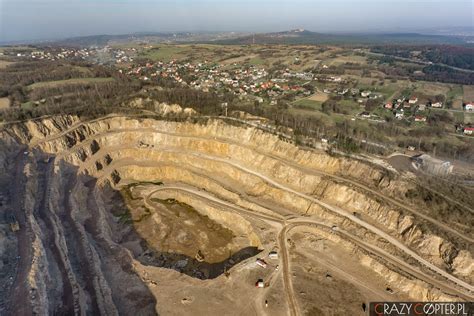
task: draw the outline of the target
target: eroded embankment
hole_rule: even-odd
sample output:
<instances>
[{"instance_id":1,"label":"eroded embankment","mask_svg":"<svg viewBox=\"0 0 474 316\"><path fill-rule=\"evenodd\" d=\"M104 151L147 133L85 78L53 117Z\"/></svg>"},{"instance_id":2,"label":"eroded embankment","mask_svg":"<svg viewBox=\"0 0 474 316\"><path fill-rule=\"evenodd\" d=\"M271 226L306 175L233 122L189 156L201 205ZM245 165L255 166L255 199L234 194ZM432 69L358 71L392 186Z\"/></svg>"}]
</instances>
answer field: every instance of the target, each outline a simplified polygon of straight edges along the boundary
<instances>
[{"instance_id":1,"label":"eroded embankment","mask_svg":"<svg viewBox=\"0 0 474 316\"><path fill-rule=\"evenodd\" d=\"M468 210L462 217L468 221L453 227L448 224L452 218L433 216L423 202L405 199L406 193L415 188L414 184L387 170L358 160L330 156L323 152L303 150L276 137L253 128L230 126L218 121L211 121L204 125L118 117L106 118L84 123L73 117L61 117L14 126L2 136L9 141L36 147L43 152L57 156L55 164L57 175L69 172L82 174L81 178L99 179L100 186L80 188L77 180L73 190L74 204L81 210L87 197L95 197L85 204L104 201L104 189L110 184L118 189L131 183L162 182L166 185L178 185L205 192L218 199L259 215L280 220L304 216L320 220L345 230L353 236L408 262L421 273L413 279L422 278L424 283L415 285L426 288L418 298L447 297L435 287L431 288L428 276L451 285L454 290L440 289L455 296L456 289L465 294L471 290L473 265L472 254L472 214ZM212 210L209 201L195 195L174 189L157 192L155 199L174 199L189 205L225 227L244 236L251 247L259 247L259 240L243 217L218 207ZM90 206L99 211L85 220L82 211L75 210L77 218L72 223L80 223L99 234L106 230L110 236L103 241L121 243L110 231L114 219L100 202ZM390 268L393 273L407 273L393 268L389 258L376 258L370 265L380 272ZM69 275L68 266L64 263L62 275ZM82 241L86 238L78 229L77 235ZM91 252L90 269L94 269ZM75 280L70 276L69 283L74 284ZM117 236L125 235L116 229ZM73 165L78 170L70 171Z\"/></svg>"}]
</instances>

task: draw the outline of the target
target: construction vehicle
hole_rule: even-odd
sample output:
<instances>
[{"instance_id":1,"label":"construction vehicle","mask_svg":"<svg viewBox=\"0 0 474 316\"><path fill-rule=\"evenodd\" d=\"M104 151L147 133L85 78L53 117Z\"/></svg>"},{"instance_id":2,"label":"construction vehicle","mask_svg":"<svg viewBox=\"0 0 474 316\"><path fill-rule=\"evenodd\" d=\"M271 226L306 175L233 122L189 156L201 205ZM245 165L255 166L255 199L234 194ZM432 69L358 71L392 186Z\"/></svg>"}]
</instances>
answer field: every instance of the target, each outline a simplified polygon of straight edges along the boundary
<instances>
[{"instance_id":1,"label":"construction vehicle","mask_svg":"<svg viewBox=\"0 0 474 316\"><path fill-rule=\"evenodd\" d=\"M262 259L257 259L256 262L256 264L263 268L266 268L267 267L267 263Z\"/></svg>"}]
</instances>

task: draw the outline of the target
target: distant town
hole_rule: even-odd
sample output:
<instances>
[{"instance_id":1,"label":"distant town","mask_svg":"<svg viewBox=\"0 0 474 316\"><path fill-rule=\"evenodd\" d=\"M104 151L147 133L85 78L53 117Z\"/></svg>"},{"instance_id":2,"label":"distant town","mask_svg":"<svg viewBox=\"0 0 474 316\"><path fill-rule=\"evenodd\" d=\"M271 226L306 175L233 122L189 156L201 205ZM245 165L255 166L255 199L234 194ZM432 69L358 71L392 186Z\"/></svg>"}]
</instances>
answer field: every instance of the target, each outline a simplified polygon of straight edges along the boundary
<instances>
[{"instance_id":1,"label":"distant town","mask_svg":"<svg viewBox=\"0 0 474 316\"><path fill-rule=\"evenodd\" d=\"M214 61L203 61L198 63L173 59L152 61L141 57L139 53L140 49L153 49L152 45L146 45L142 48L118 48L109 46L88 48L70 48L50 47L22 52L7 51L0 54L28 60L46 60L50 61L79 60L114 66L120 74L145 82L151 83L164 80L205 92L213 92L218 94L229 93L235 95L239 100L261 104L277 105L283 101L291 105L306 100L322 100L324 110L325 101L333 99L353 101L359 105L361 111L352 113L353 119L357 119L384 122L389 115L397 120L412 122L418 124L427 124L427 109L439 110L473 112L474 104L473 100L463 100L461 109L447 109L445 95L416 95L406 91L396 98L386 101L390 96L380 91L377 87L362 89L354 87L354 80L335 75L325 74L324 70L331 68L325 64L319 64L322 73L318 74L310 71L297 71L287 68L270 70L261 65L250 65L246 63L235 62L224 65ZM454 129L457 134L474 135L474 127L456 122ZM301 61L296 57L293 62L297 64Z\"/></svg>"}]
</instances>

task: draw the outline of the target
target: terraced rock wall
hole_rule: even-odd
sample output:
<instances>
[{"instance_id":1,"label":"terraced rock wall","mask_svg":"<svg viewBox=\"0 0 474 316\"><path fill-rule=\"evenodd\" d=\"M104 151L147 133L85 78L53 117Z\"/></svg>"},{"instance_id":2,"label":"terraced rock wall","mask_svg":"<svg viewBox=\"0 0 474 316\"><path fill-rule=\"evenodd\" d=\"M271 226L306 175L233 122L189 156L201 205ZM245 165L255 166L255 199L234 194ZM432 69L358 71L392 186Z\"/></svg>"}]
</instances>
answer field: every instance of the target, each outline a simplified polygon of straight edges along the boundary
<instances>
[{"instance_id":1,"label":"terraced rock wall","mask_svg":"<svg viewBox=\"0 0 474 316\"><path fill-rule=\"evenodd\" d=\"M71 187L70 212L61 212L62 204L51 202L50 207L58 215L49 222L55 234L49 237L38 236L34 249L35 267L48 261L41 242L55 240L60 260L63 278L71 289L71 296L77 306L81 306L94 295L98 311L109 305L121 309L125 306L119 306L120 297L111 290L115 281L111 273L97 266L98 256L108 247L115 248L118 241L114 236L113 219L106 208L107 200L101 190L118 189L130 183L161 182L171 188L159 193L160 198L171 198L186 202L217 221L248 237L251 245L261 247L260 239L243 217L207 208L199 194L204 194L262 216L286 219L306 217L323 221L328 225L343 229L354 236L408 262L424 273L440 280L444 278L397 245L402 244L432 265L466 283L473 283L472 231L452 230L449 226L449 218L433 218L421 200L416 205L405 197L406 192L417 188L413 182L389 169L357 159L329 155L323 152L302 149L277 137L254 128L232 126L216 120L203 124L162 121L115 116L82 123L77 117L64 116L16 125L1 132L0 138L11 148L25 145L55 157L53 169L55 176L48 186L53 196L61 196L63 187ZM84 263L92 271L98 271L97 277L91 281L75 279L74 264L68 264L68 243L74 243L74 239L69 240L61 227L62 213L70 222L71 227L76 227L75 236L84 242L80 246L85 256ZM415 288L423 288L421 299L432 297L449 298L451 294L446 294L415 279L416 285L398 285L408 293ZM388 267L367 254L363 260L381 275L400 280L395 274L389 277ZM133 258L126 250L117 251L115 255L123 258L124 263L117 273L124 273L131 265ZM31 268L31 284L48 284L47 280L35 281L37 277L48 278L47 274L40 275ZM33 234L43 234L32 219L30 225ZM89 240L102 244L99 251L87 245ZM53 294L38 285L35 290L44 292L39 297ZM0 156L0 168L5 168L6 155ZM82 181L68 180L70 174L78 176ZM35 165L33 174L37 175L43 172ZM47 302L39 302L38 307L47 308ZM378 231L392 237L390 242ZM91 288L85 294L78 289ZM472 216L467 212L467 219L472 222ZM368 224L360 226L360 220ZM409 283L410 278L402 278Z\"/></svg>"}]
</instances>

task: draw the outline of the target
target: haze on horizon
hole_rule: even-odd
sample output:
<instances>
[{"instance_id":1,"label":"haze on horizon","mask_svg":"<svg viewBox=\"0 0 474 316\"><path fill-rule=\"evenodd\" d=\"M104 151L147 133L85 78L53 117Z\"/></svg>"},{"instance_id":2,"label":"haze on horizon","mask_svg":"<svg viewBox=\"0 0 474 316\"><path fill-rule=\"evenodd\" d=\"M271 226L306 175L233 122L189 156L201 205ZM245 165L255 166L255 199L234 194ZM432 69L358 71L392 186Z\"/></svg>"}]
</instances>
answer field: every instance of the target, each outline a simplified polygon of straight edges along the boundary
<instances>
[{"instance_id":1,"label":"haze on horizon","mask_svg":"<svg viewBox=\"0 0 474 316\"><path fill-rule=\"evenodd\" d=\"M474 6L471 0L323 0L231 0L227 1L219 0L0 0L0 42L45 39L53 39L77 36L105 34L124 34L138 32L211 31L268 32L302 28L318 32L405 32L426 29L460 26L473 26Z\"/></svg>"}]
</instances>

